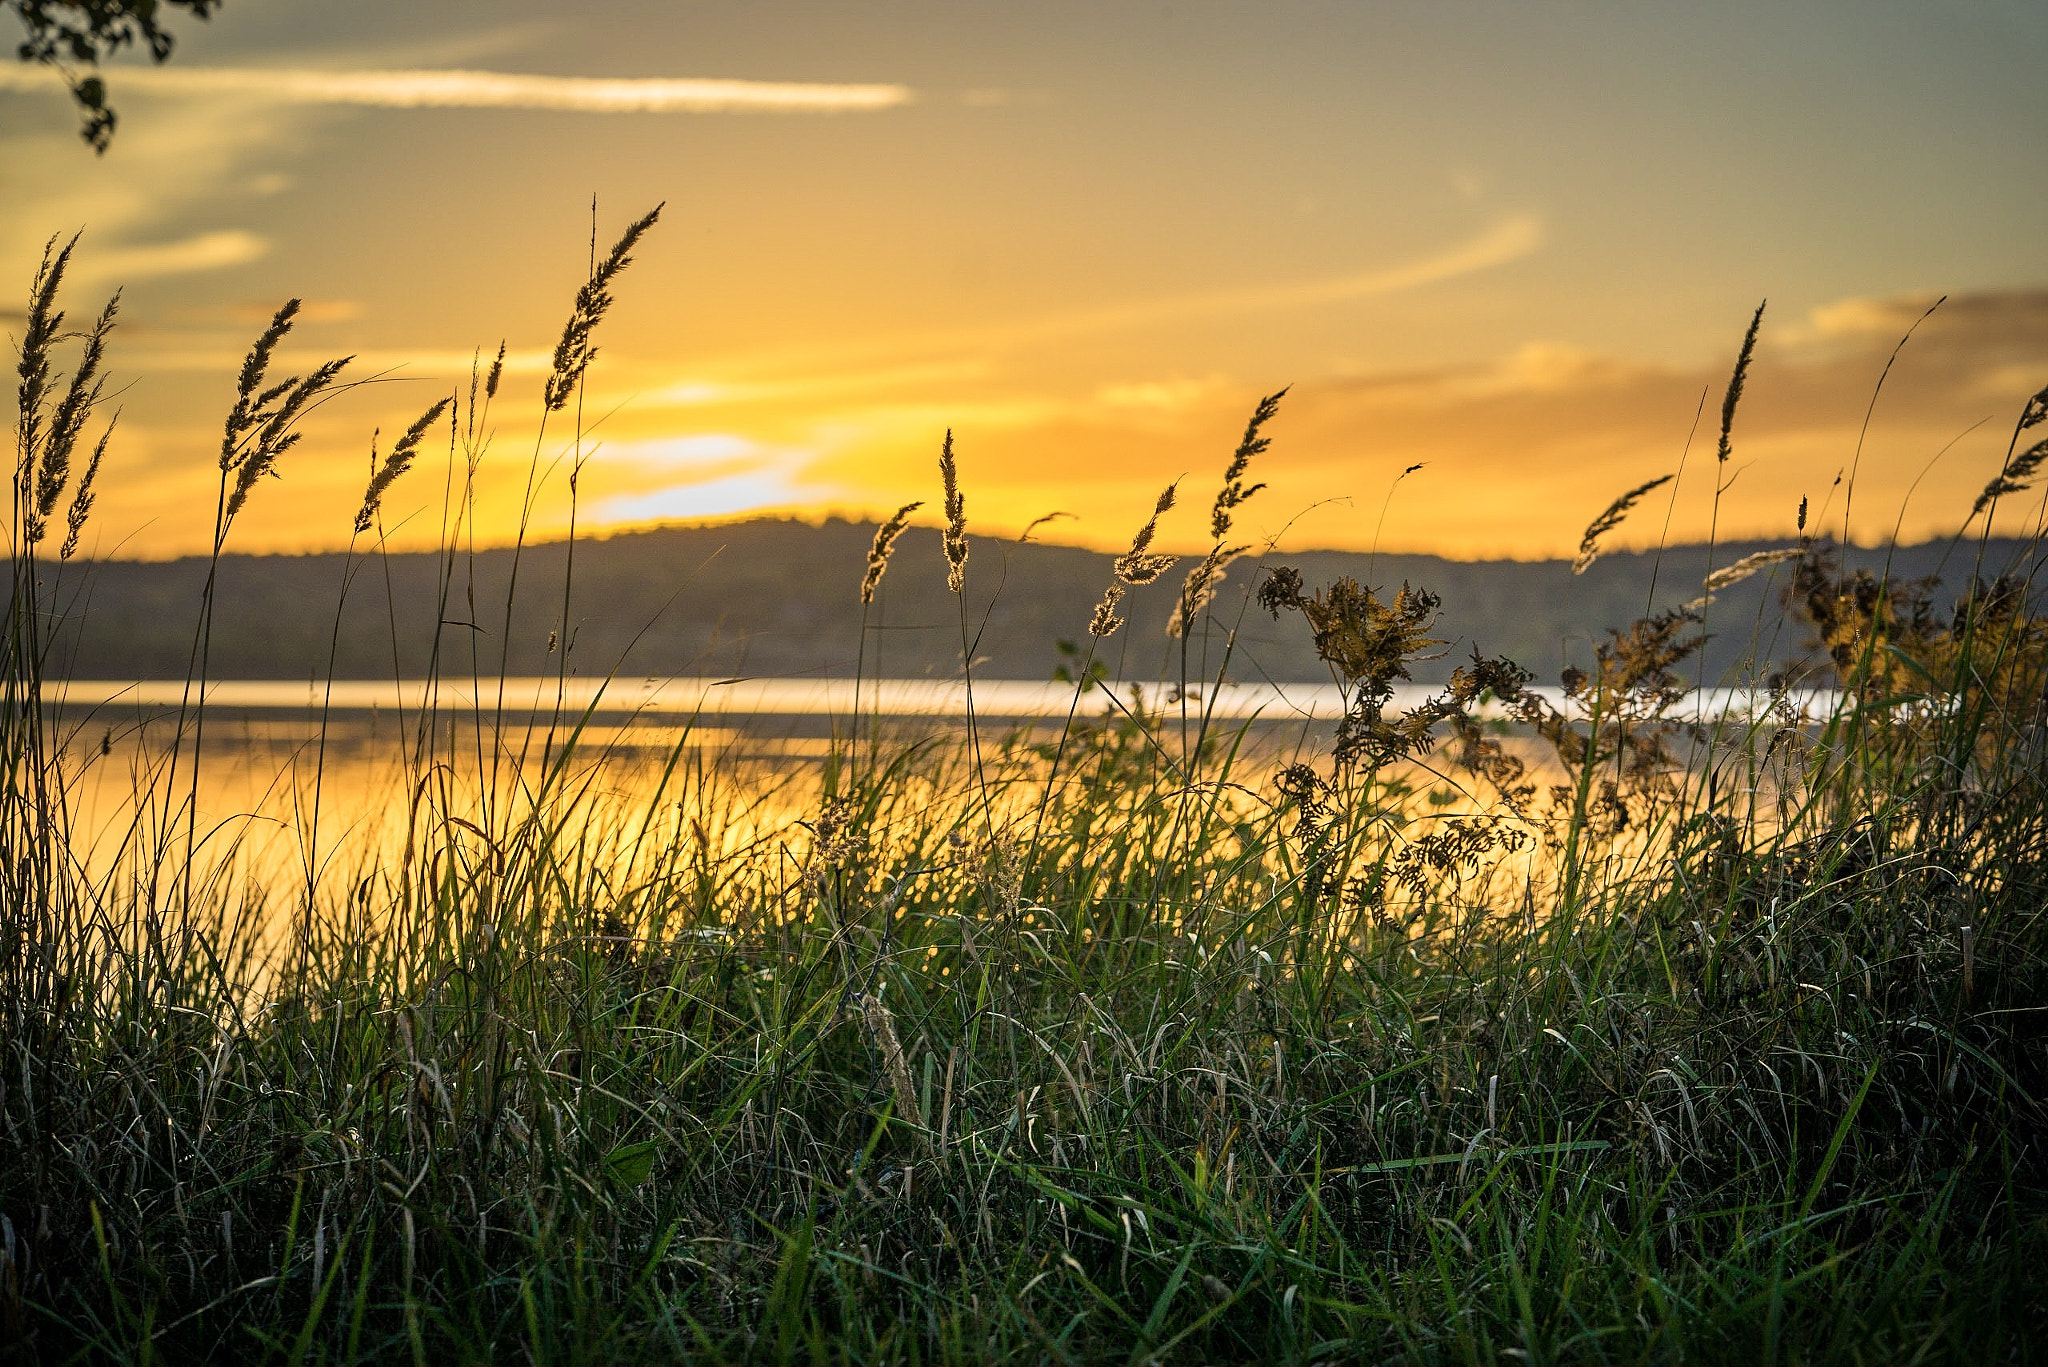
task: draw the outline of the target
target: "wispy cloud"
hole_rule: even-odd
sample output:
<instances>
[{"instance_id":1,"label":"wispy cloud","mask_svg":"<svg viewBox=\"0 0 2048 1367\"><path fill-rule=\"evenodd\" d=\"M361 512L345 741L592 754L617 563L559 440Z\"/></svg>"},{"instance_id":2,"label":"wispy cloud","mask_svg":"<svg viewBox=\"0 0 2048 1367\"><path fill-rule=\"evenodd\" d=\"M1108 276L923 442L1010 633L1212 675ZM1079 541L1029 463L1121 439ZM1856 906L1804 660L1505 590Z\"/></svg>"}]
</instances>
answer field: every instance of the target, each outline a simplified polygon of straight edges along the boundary
<instances>
[{"instance_id":1,"label":"wispy cloud","mask_svg":"<svg viewBox=\"0 0 2048 1367\"><path fill-rule=\"evenodd\" d=\"M1104 307L993 330L1005 340L1034 341L1216 317L1321 305L1401 293L1503 265L1533 254L1543 243L1543 224L1535 214L1522 213L1505 216L1466 241L1429 256L1396 266L1301 282L1206 291Z\"/></svg>"},{"instance_id":2,"label":"wispy cloud","mask_svg":"<svg viewBox=\"0 0 2048 1367\"><path fill-rule=\"evenodd\" d=\"M1154 297L971 327L877 336L846 343L796 346L727 358L730 372L802 373L812 368L869 365L893 359L944 354L956 362L964 351L996 352L1096 335L1368 299L1407 292L1506 265L1536 253L1545 241L1543 219L1532 213L1510 213L1464 240L1409 262L1353 273L1285 283L1243 286ZM693 388L667 400L704 402L711 391Z\"/></svg>"},{"instance_id":3,"label":"wispy cloud","mask_svg":"<svg viewBox=\"0 0 2048 1367\"><path fill-rule=\"evenodd\" d=\"M151 338L147 343L134 345L124 353L122 364L130 370L153 372L226 372L239 366L247 344L238 334L232 341L186 342L174 336ZM491 355L487 350L364 348L353 351L355 372L391 373L400 378L419 379L467 376L473 365L489 366ZM552 353L544 349L509 350L502 363L505 374L541 374L551 369ZM276 354L278 366L304 368L329 358L329 352L287 347ZM254 327L269 319L274 304L267 310L252 310ZM115 272L103 270L98 273L109 276Z\"/></svg>"},{"instance_id":4,"label":"wispy cloud","mask_svg":"<svg viewBox=\"0 0 2048 1367\"><path fill-rule=\"evenodd\" d=\"M596 113L855 112L885 109L911 103L915 92L900 84L795 83L693 78L589 78L468 70L339 70L177 66L117 68L107 74L117 89L153 94L251 98L276 103L374 106L392 108L504 108ZM12 64L0 68L0 89L59 89L47 72Z\"/></svg>"},{"instance_id":5,"label":"wispy cloud","mask_svg":"<svg viewBox=\"0 0 2048 1367\"><path fill-rule=\"evenodd\" d=\"M76 275L79 279L125 281L199 272L241 265L266 255L270 245L265 238L245 230L233 229L208 232L169 242L97 248L81 256Z\"/></svg>"},{"instance_id":6,"label":"wispy cloud","mask_svg":"<svg viewBox=\"0 0 2048 1367\"><path fill-rule=\"evenodd\" d=\"M592 514L600 522L614 525L719 517L770 508L800 506L830 495L834 491L804 476L812 457L809 452L767 446L734 433L697 433L643 441L606 443L595 455L601 463L659 479L658 486L598 497Z\"/></svg>"}]
</instances>

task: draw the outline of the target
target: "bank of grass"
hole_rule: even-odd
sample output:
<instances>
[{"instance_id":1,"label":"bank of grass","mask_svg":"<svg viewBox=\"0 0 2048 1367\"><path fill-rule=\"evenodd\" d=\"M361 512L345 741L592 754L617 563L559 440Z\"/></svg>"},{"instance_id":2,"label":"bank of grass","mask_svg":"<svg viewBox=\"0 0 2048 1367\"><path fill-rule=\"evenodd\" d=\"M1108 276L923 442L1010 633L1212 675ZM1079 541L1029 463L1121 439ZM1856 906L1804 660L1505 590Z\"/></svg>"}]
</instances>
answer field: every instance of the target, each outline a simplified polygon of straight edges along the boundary
<instances>
[{"instance_id":1,"label":"bank of grass","mask_svg":"<svg viewBox=\"0 0 2048 1367\"><path fill-rule=\"evenodd\" d=\"M579 753L579 719L413 718L404 851L338 878L309 791L302 886L236 884L191 808L206 743L196 702L136 780L135 822L119 857L88 868L71 845L63 787L87 748L39 703L60 570L33 535L79 478L51 447L95 391L30 375L59 339L50 271L26 340L4 712L6 934L0 945L0 1350L27 1361L2027 1361L2044 1351L2048 797L2042 786L2044 648L2027 581L1987 584L1938 617L1915 586L1843 579L1803 544L1789 581L1840 699L1807 717L1785 697L1747 722L1683 724L1685 669L1709 604L1661 612L1622 630L1568 696L1535 694L1507 662L1476 659L1430 709L1383 716L1385 691L1428 642L1429 599L1237 567L1235 605L1215 590L1272 402L1247 429L1211 513L1217 542L1184 593L1181 697L1089 687L1096 650L1076 649L1074 717L1053 742L976 723L966 740L897 737L852 717L797 821L762 823L759 786L682 745L637 810L605 803ZM1275 759L1201 713L1254 587L1270 612L1300 616L1355 705L1325 747ZM284 314L245 368L223 458L221 535L313 393L266 378ZM544 397L550 414L572 403L623 249L581 295ZM479 448L500 375L485 369L451 414L457 483ZM1565 779L1535 783L1498 742L1505 728L1544 739ZM466 630L435 654L438 677L488 677L490 651ZM947 470L949 573L988 568L968 556L964 484ZM2027 406L2002 484L2025 485L2044 404ZM461 601L466 502L446 517L445 594ZM1161 573L1142 532L1118 569L1127 584ZM1107 593L1090 644L1123 629Z\"/></svg>"}]
</instances>

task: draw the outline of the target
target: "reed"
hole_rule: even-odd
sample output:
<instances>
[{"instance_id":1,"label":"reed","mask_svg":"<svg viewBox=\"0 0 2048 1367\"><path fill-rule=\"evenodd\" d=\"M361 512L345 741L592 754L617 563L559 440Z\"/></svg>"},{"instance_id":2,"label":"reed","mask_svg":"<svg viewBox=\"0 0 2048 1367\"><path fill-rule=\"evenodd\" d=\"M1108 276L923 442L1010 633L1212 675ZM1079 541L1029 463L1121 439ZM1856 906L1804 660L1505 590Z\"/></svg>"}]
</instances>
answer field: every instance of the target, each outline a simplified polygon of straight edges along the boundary
<instances>
[{"instance_id":1,"label":"reed","mask_svg":"<svg viewBox=\"0 0 2048 1367\"><path fill-rule=\"evenodd\" d=\"M1180 593L1181 698L1101 676L1091 646L1058 737L941 722L836 735L820 764L756 762L683 727L652 763L607 748L594 710L534 722L434 705L443 677L488 689L473 575L475 473L491 439L504 350L374 460L355 535L449 424L428 699L392 756L394 840L304 834L298 878L258 876L246 846L162 839L196 820L201 701L211 589L194 608L194 699L170 746L139 751L133 837L88 850L68 796L107 755L44 690L52 612L38 537L71 490L74 545L105 439L81 474L72 455L100 399L107 310L66 373L59 296L70 247L51 246L23 338L5 668L0 670L0 1352L20 1361L1416 1361L2027 1361L2043 1353L2047 1056L2036 1021L2048 1002L2048 621L2037 612L2038 549L1942 606L1930 588L1845 572L1824 543L1709 568L1705 594L1771 569L1788 577L1784 624L1814 636L1813 676L1765 685L1755 715L1702 719L1688 711L1701 608L1655 604L1547 690L1515 662L1475 654L1420 708L1393 710L1393 685L1439 649L1433 594L1262 565L1239 607L1299 623L1349 701L1335 730L1211 726L1205 698L1241 657L1226 620L1219 670L1191 676L1190 643L1228 617L1212 604L1279 394L1260 401L1209 508L1212 545ZM340 363L276 384L267 373L294 316L288 304L250 350L225 428L215 547L311 406L340 391ZM537 406L572 420L614 285L653 214L593 261ZM972 682L964 481L949 432L940 452L944 560ZM1170 486L1137 532L1089 628L1106 639L1126 587L1159 578ZM845 570L866 614L914 502ZM2026 402L2000 482L2024 485L2048 390ZM1588 556L1658 480L1621 496L1587 530ZM1724 402L1722 451L1756 343L1753 319ZM1166 733L1173 705L1206 709L1179 746ZM1803 713L1792 684L1817 682L1840 701Z\"/></svg>"}]
</instances>

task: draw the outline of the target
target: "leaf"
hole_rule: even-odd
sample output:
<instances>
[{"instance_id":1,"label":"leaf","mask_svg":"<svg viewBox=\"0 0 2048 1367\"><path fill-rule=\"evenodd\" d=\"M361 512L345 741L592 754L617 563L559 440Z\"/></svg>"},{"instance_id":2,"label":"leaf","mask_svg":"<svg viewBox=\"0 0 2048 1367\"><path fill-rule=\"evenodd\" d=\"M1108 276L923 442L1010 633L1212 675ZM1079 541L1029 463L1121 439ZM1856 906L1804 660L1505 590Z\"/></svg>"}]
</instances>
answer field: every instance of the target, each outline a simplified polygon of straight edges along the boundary
<instances>
[{"instance_id":1,"label":"leaf","mask_svg":"<svg viewBox=\"0 0 2048 1367\"><path fill-rule=\"evenodd\" d=\"M650 1176L659 1146L658 1141L649 1140L620 1146L612 1150L605 1159L606 1172L611 1181L621 1186L632 1187L646 1182Z\"/></svg>"}]
</instances>

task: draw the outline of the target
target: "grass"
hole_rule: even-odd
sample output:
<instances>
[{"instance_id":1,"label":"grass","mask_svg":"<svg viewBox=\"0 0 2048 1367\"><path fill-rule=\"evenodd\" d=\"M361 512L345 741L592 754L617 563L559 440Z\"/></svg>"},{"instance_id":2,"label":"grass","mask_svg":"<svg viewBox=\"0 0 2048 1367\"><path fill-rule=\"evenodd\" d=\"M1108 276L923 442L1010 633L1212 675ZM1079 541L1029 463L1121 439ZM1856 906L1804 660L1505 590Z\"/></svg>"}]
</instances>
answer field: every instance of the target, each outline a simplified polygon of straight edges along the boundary
<instances>
[{"instance_id":1,"label":"grass","mask_svg":"<svg viewBox=\"0 0 2048 1367\"><path fill-rule=\"evenodd\" d=\"M1427 708L1389 716L1391 686L1432 643L1426 592L1306 583L1269 559L1219 594L1231 523L1279 396L1261 404L1215 501L1215 549L1184 595L1179 696L1097 688L1096 642L1119 629L1113 587L1072 672L1075 708L1060 732L898 733L855 715L816 769L752 769L679 742L624 803L608 796L582 740L589 715L407 717L401 846L322 846L317 783L301 800L302 879L254 880L199 815L200 693L144 755L124 836L87 857L67 803L91 736L40 701L65 567L36 538L64 492L97 381L58 382L57 257L39 281L25 343L0 752L6 925L0 958L0 1352L22 1361L1985 1361L2036 1360L2048 1335L2042 1098L2048 1086L2048 794L2042 783L2048 636L2025 581L1981 585L1944 617L1924 587L1835 574L1823 547L1802 543L1787 586L1841 701L1810 717L1785 694L1751 720L1687 723L1684 674L1711 604L1651 612L1550 693L1508 662L1475 658ZM1214 723L1199 701L1235 664L1232 613L1298 614L1353 705L1325 746L1276 753L1267 732ZM287 312L245 368L223 458L221 533L339 368L273 389L264 372ZM408 434L452 433L441 617L466 618L467 495L501 377L495 368ZM544 394L548 414L572 408L614 278L652 215L592 271ZM2046 397L2028 403L1989 513L2032 477ZM434 679L490 677L467 631L436 642ZM968 574L964 496L948 442L948 573ZM1159 575L1145 524L1125 580ZM893 574L885 541L847 608ZM515 594L506 624L551 629ZM377 525L388 460L357 525Z\"/></svg>"}]
</instances>

